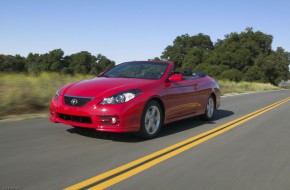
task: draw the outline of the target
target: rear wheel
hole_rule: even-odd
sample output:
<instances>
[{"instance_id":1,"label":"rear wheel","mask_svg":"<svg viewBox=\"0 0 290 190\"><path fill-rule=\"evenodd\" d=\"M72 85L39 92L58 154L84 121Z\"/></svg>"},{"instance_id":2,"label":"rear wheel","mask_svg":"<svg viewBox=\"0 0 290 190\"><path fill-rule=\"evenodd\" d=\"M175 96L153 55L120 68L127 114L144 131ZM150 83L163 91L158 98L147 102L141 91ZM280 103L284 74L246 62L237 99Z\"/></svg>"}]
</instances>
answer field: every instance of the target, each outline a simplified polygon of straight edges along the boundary
<instances>
[{"instance_id":1,"label":"rear wheel","mask_svg":"<svg viewBox=\"0 0 290 190\"><path fill-rule=\"evenodd\" d=\"M213 96L211 95L208 99L206 107L205 112L204 114L200 116L202 120L206 120L207 121L212 120L214 114L215 108L215 100Z\"/></svg>"},{"instance_id":2,"label":"rear wheel","mask_svg":"<svg viewBox=\"0 0 290 190\"><path fill-rule=\"evenodd\" d=\"M156 137L161 129L163 116L161 108L158 102L153 100L154 101L150 101L145 107L142 114L140 130L139 133L141 136L142 137L146 139L150 139Z\"/></svg>"}]
</instances>

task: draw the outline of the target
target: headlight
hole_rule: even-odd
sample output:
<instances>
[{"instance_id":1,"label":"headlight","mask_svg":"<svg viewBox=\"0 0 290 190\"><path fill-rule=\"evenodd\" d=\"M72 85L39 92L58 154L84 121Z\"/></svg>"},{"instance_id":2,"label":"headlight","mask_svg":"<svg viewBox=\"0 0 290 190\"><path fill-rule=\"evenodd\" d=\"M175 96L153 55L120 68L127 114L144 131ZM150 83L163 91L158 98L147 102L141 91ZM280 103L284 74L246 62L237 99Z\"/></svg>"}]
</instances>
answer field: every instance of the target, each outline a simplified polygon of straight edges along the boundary
<instances>
[{"instance_id":1,"label":"headlight","mask_svg":"<svg viewBox=\"0 0 290 190\"><path fill-rule=\"evenodd\" d=\"M104 98L102 102L99 104L120 104L126 102L127 102L133 99L142 93L142 91L137 89L136 90L132 90L123 92L112 96L107 98Z\"/></svg>"},{"instance_id":2,"label":"headlight","mask_svg":"<svg viewBox=\"0 0 290 190\"><path fill-rule=\"evenodd\" d=\"M58 89L55 94L55 95L56 100L59 96L60 89Z\"/></svg>"}]
</instances>

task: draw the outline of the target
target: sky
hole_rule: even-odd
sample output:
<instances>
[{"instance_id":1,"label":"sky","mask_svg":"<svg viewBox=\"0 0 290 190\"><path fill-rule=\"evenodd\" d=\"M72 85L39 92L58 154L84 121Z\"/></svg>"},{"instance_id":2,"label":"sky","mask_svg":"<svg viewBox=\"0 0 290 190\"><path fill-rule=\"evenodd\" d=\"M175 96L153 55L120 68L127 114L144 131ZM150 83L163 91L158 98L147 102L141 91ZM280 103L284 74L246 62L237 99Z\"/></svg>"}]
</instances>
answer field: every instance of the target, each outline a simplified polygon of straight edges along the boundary
<instances>
[{"instance_id":1,"label":"sky","mask_svg":"<svg viewBox=\"0 0 290 190\"><path fill-rule=\"evenodd\" d=\"M290 53L290 0L284 0L173 0L49 0L0 0L0 54L7 54L12 55L19 54L26 57L29 53L47 53L52 50L60 48L68 55L82 51L87 51L94 55L101 54L114 61L118 64L125 61L144 60L160 56L166 47L172 44L175 38L183 34L195 35L199 33L209 35L214 43L219 39L224 39L224 35L234 32L240 33L248 27L253 27L254 31L259 31L274 36L272 48L282 47Z\"/></svg>"}]
</instances>

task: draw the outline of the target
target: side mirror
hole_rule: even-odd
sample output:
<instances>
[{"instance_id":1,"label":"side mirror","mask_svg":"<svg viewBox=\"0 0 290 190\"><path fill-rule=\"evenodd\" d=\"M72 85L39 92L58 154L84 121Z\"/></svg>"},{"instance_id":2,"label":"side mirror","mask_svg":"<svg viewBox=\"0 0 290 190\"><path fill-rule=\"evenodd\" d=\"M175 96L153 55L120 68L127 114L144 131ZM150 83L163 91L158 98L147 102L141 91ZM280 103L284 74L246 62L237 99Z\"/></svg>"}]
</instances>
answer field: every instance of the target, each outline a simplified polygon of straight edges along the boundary
<instances>
[{"instance_id":1,"label":"side mirror","mask_svg":"<svg viewBox=\"0 0 290 190\"><path fill-rule=\"evenodd\" d=\"M180 74L174 74L170 76L168 80L168 81L173 82L178 82L183 80L183 76Z\"/></svg>"}]
</instances>

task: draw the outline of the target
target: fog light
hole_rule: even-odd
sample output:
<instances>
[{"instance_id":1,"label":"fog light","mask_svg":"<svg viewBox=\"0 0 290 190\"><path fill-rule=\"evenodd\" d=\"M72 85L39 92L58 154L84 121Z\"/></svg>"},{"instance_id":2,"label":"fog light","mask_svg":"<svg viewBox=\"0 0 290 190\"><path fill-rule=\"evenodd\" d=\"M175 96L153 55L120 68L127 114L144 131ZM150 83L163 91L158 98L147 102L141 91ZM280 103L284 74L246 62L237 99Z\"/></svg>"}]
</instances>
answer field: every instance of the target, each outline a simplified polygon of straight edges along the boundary
<instances>
[{"instance_id":1,"label":"fog light","mask_svg":"<svg viewBox=\"0 0 290 190\"><path fill-rule=\"evenodd\" d=\"M120 120L118 116L100 116L100 117L102 124L109 125L110 124L114 124L112 125L117 124L121 121Z\"/></svg>"},{"instance_id":2,"label":"fog light","mask_svg":"<svg viewBox=\"0 0 290 190\"><path fill-rule=\"evenodd\" d=\"M114 124L117 122L117 119L114 117L111 118L111 123Z\"/></svg>"}]
</instances>

